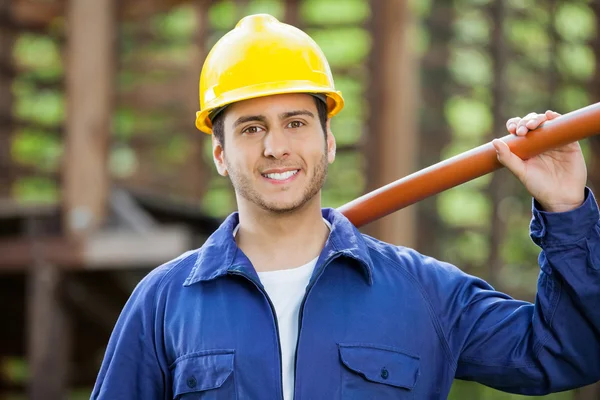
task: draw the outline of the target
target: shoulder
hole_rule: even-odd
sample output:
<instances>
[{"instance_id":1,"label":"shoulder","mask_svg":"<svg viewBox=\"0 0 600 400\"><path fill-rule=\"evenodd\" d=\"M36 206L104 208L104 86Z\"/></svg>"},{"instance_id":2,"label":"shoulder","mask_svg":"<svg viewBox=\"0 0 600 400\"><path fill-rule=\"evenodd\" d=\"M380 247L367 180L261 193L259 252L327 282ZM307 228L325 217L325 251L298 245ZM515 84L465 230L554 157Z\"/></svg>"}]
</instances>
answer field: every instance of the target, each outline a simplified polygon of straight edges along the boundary
<instances>
[{"instance_id":1,"label":"shoulder","mask_svg":"<svg viewBox=\"0 0 600 400\"><path fill-rule=\"evenodd\" d=\"M157 294L167 288L175 285L182 286L185 280L188 276L193 268L197 259L201 249L194 249L186 252L166 262L150 271L145 277L141 279L134 290L134 295L146 298L150 296L155 298Z\"/></svg>"},{"instance_id":2,"label":"shoulder","mask_svg":"<svg viewBox=\"0 0 600 400\"><path fill-rule=\"evenodd\" d=\"M423 254L414 249L402 246L390 244L364 234L363 236L369 250L369 254L373 262L374 270L394 268L407 278L413 281L418 285L426 292L437 291L442 287L447 288L458 285L459 286L470 281L475 278L462 271L454 265Z\"/></svg>"}]
</instances>

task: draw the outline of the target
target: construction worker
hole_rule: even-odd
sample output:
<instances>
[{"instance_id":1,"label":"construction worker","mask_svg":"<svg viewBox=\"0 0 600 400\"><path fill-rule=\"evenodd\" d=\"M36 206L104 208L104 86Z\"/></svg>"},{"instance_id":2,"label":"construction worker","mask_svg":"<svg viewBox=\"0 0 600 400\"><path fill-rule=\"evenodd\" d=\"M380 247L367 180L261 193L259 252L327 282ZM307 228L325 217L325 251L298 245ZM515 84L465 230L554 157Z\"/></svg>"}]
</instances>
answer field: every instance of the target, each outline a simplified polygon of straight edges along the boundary
<instances>
[{"instance_id":1,"label":"construction worker","mask_svg":"<svg viewBox=\"0 0 600 400\"><path fill-rule=\"evenodd\" d=\"M533 197L531 237L541 248L538 292L535 304L515 300L451 265L362 234L337 210L321 208L321 189L337 150L329 120L344 107L341 93L336 91L328 63L318 46L305 33L268 15L253 15L243 19L213 47L204 64L200 79L200 108L196 121L197 128L212 135L214 162L219 173L232 179L238 208L203 245L155 269L139 283L125 307L112 333L92 397L96 399L446 399L455 378L476 381L504 391L535 395L578 387L600 380L600 239L599 212L592 192L586 186L586 169L580 146L574 143L522 162L502 141L493 141L500 161L519 178ZM559 115L550 111L508 120L507 131L520 136Z\"/></svg>"}]
</instances>

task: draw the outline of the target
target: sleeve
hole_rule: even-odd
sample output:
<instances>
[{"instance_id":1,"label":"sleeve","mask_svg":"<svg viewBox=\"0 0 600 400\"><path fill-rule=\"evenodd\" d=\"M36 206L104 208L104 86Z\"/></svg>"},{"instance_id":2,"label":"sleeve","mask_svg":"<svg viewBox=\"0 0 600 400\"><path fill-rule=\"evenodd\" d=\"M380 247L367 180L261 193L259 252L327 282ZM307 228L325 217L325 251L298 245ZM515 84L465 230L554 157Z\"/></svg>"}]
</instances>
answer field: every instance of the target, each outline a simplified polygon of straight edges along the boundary
<instances>
[{"instance_id":1,"label":"sleeve","mask_svg":"<svg viewBox=\"0 0 600 400\"><path fill-rule=\"evenodd\" d=\"M159 356L155 339L156 303L155 298L160 275L160 271L154 270L137 285L120 314L110 338L104 357L92 394L90 399L108 399L112 400L127 399L142 399L146 400L165 399L166 392L165 369L161 362L164 358Z\"/></svg>"},{"instance_id":2,"label":"sleeve","mask_svg":"<svg viewBox=\"0 0 600 400\"><path fill-rule=\"evenodd\" d=\"M455 378L475 381L503 391L531 395L538 395L580 387L598 381L600 377L600 238L599 213L593 194L586 187L586 198L583 205L572 211L561 213L544 213L534 201L530 234L532 239L542 249L539 256L540 272L535 304L519 301L495 290L482 280L465 274L447 265L440 269L437 289L445 292L435 295L440 321L444 329L449 350L456 364Z\"/></svg>"}]
</instances>

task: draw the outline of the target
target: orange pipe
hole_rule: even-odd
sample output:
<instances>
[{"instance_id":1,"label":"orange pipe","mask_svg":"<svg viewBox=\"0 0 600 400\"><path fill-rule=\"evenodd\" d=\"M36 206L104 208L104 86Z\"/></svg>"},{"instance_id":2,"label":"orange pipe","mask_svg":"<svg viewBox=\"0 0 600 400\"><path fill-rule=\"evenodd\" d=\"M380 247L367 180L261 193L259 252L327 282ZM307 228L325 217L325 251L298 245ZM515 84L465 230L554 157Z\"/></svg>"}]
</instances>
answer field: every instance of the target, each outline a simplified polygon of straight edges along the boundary
<instances>
[{"instance_id":1,"label":"orange pipe","mask_svg":"<svg viewBox=\"0 0 600 400\"><path fill-rule=\"evenodd\" d=\"M338 208L355 226L359 227L438 193L504 167L497 159L496 151L489 141L485 144L407 176L360 197ZM500 139L507 143L511 151L523 159L528 159L544 152L600 133L600 102L561 116L543 124L523 137L510 134Z\"/></svg>"}]
</instances>

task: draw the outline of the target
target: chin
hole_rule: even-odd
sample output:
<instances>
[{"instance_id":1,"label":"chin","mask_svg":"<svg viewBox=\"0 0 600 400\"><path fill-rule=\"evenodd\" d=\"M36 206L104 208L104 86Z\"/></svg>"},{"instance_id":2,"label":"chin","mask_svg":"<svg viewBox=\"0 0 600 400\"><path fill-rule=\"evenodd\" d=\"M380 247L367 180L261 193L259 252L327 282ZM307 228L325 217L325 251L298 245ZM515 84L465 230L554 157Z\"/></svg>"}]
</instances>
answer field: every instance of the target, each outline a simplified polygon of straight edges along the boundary
<instances>
[{"instance_id":1,"label":"chin","mask_svg":"<svg viewBox=\"0 0 600 400\"><path fill-rule=\"evenodd\" d=\"M284 214L287 213L292 212L302 207L303 204L293 203L265 203L267 204L263 204L263 208L268 211L270 211L276 213Z\"/></svg>"},{"instance_id":2,"label":"chin","mask_svg":"<svg viewBox=\"0 0 600 400\"><path fill-rule=\"evenodd\" d=\"M308 203L310 199L300 198L297 199L281 201L262 201L260 205L264 209L271 212L282 214L289 213L295 211L304 207Z\"/></svg>"}]
</instances>

